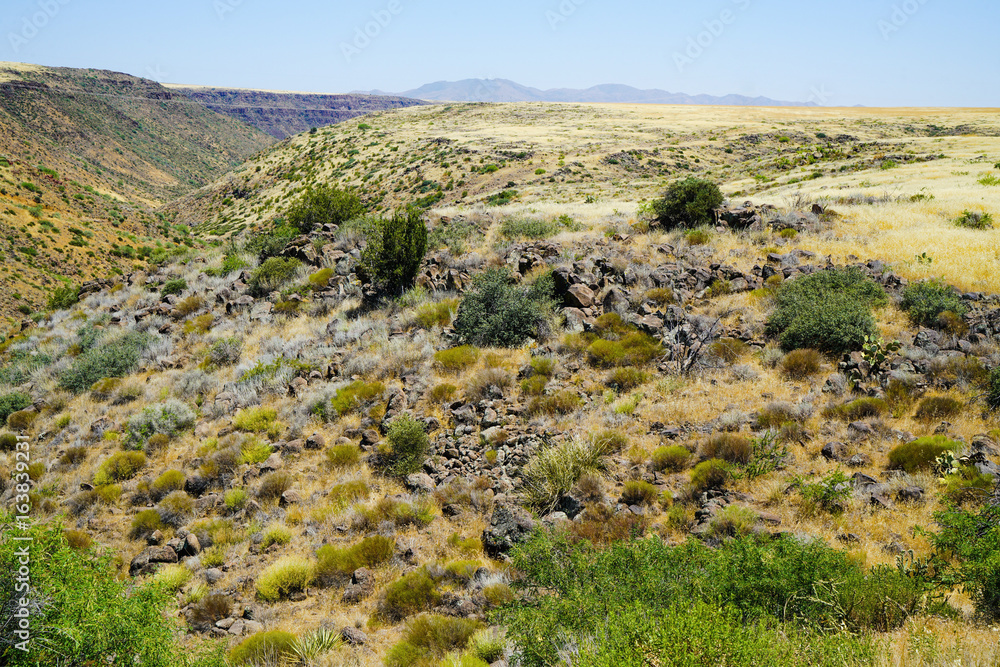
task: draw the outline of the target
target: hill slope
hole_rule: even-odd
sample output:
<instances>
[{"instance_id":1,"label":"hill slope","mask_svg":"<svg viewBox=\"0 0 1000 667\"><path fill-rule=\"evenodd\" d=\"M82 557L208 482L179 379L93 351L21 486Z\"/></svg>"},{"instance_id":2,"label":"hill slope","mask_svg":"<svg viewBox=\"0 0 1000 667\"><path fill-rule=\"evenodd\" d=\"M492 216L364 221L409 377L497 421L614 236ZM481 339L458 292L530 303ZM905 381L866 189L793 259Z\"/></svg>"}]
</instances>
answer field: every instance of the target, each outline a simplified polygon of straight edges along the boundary
<instances>
[{"instance_id":1,"label":"hill slope","mask_svg":"<svg viewBox=\"0 0 1000 667\"><path fill-rule=\"evenodd\" d=\"M753 97L731 94L723 96L715 96L703 94L691 95L655 89L640 89L620 84L603 84L584 89L563 88L542 90L505 79L466 79L458 81L439 81L397 94L410 98L439 101L503 103L516 102L625 103L760 106L816 106L812 103L780 101L761 96Z\"/></svg>"},{"instance_id":2,"label":"hill slope","mask_svg":"<svg viewBox=\"0 0 1000 667\"><path fill-rule=\"evenodd\" d=\"M337 95L282 92L211 87L193 87L169 84L168 88L200 102L213 111L229 116L255 127L280 140L310 129L339 123L375 111L419 105L425 103L419 100L401 97L353 94Z\"/></svg>"},{"instance_id":3,"label":"hill slope","mask_svg":"<svg viewBox=\"0 0 1000 667\"><path fill-rule=\"evenodd\" d=\"M174 244L185 230L167 230L153 211L164 202L213 180L274 140L266 134L208 109L151 81L109 71L42 67L5 62L0 65L0 223L3 273L0 277L0 316L10 317L16 308L30 312L43 306L48 291L65 280L79 283L96 275L107 276L113 267L130 270L137 248ZM109 253L117 246L131 248L122 251L126 256L116 258Z\"/></svg>"}]
</instances>

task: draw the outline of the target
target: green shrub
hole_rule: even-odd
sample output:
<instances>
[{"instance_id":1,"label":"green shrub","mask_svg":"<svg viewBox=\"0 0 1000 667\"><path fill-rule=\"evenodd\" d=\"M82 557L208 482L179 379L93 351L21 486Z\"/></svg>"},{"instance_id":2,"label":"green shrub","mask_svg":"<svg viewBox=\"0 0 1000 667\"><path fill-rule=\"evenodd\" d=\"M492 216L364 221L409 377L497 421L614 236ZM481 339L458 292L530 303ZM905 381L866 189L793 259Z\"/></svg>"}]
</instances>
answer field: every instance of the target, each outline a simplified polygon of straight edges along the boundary
<instances>
[{"instance_id":1,"label":"green shrub","mask_svg":"<svg viewBox=\"0 0 1000 667\"><path fill-rule=\"evenodd\" d=\"M317 551L318 563L316 569L316 581L321 585L333 585L347 578L355 571L363 567L375 567L388 561L393 557L395 550L395 540L379 535L375 535L364 539L356 544L345 548L338 548L326 544Z\"/></svg>"},{"instance_id":2,"label":"green shrub","mask_svg":"<svg viewBox=\"0 0 1000 667\"><path fill-rule=\"evenodd\" d=\"M32 405L31 397L27 394L22 392L13 392L0 396L0 422L5 423L8 417L14 413L23 410Z\"/></svg>"},{"instance_id":3,"label":"green shrub","mask_svg":"<svg viewBox=\"0 0 1000 667\"><path fill-rule=\"evenodd\" d=\"M185 474L179 470L170 470L165 472L161 475L151 484L150 489L155 501L174 491L183 489L186 479Z\"/></svg>"},{"instance_id":4,"label":"green shrub","mask_svg":"<svg viewBox=\"0 0 1000 667\"><path fill-rule=\"evenodd\" d=\"M633 480L625 483L621 498L621 502L629 506L636 505L651 505L656 502L659 496L659 492L655 486L647 482L638 480Z\"/></svg>"},{"instance_id":5,"label":"green shrub","mask_svg":"<svg viewBox=\"0 0 1000 667\"><path fill-rule=\"evenodd\" d=\"M292 535L291 531L286 526L279 524L275 524L268 527L264 533L260 546L261 550L273 545L283 545L287 544L291 541Z\"/></svg>"},{"instance_id":6,"label":"green shrub","mask_svg":"<svg viewBox=\"0 0 1000 667\"><path fill-rule=\"evenodd\" d=\"M175 621L167 610L172 606L176 609L173 595L159 586L120 578L113 562L115 553L100 554L92 549L75 550L68 542L58 521L32 525L23 535L31 539L31 599L46 600L46 605L34 609L31 615L29 652L23 653L6 645L1 662L16 667L32 665L86 665L109 664L108 656L119 656L115 662L155 667L176 667L180 665L216 667L222 664L222 647L198 642L180 644ZM19 565L18 551L24 543L6 538L0 545L0 590L14 592Z\"/></svg>"},{"instance_id":7,"label":"green shrub","mask_svg":"<svg viewBox=\"0 0 1000 667\"><path fill-rule=\"evenodd\" d=\"M846 269L829 269L784 282L775 294L776 308L767 323L767 334L779 336L783 348L789 351L802 348L811 348L834 354L838 354L861 349L866 337L878 335L871 309L885 304L887 299L883 289L864 275L858 268L851 267Z\"/></svg>"},{"instance_id":8,"label":"green shrub","mask_svg":"<svg viewBox=\"0 0 1000 667\"><path fill-rule=\"evenodd\" d=\"M475 364L479 357L479 350L473 346L467 345L440 351L435 353L434 357L437 364L446 371L457 372L464 370Z\"/></svg>"},{"instance_id":9,"label":"green shrub","mask_svg":"<svg viewBox=\"0 0 1000 667\"><path fill-rule=\"evenodd\" d=\"M161 297L171 295L178 295L184 292L188 287L186 280L182 279L168 280L161 289L160 293Z\"/></svg>"},{"instance_id":10,"label":"green shrub","mask_svg":"<svg viewBox=\"0 0 1000 667\"><path fill-rule=\"evenodd\" d=\"M376 529L384 522L389 522L398 527L412 526L423 527L428 525L434 520L436 507L432 501L426 498L419 498L411 502L384 497L370 507L357 509L356 525L358 529Z\"/></svg>"},{"instance_id":11,"label":"green shrub","mask_svg":"<svg viewBox=\"0 0 1000 667\"><path fill-rule=\"evenodd\" d=\"M694 491L699 493L709 489L715 489L722 488L731 477L733 468L730 463L717 459L709 459L698 464L691 470L691 486Z\"/></svg>"},{"instance_id":12,"label":"green shrub","mask_svg":"<svg viewBox=\"0 0 1000 667\"><path fill-rule=\"evenodd\" d=\"M334 270L330 268L324 268L312 274L308 277L308 281L313 290L319 291L325 289L328 285L329 281L335 274Z\"/></svg>"},{"instance_id":13,"label":"green shrub","mask_svg":"<svg viewBox=\"0 0 1000 667\"><path fill-rule=\"evenodd\" d=\"M429 329L434 326L445 327L450 325L458 304L458 299L446 299L442 301L434 303L428 303L421 306L416 313L416 319L422 327Z\"/></svg>"},{"instance_id":14,"label":"green shrub","mask_svg":"<svg viewBox=\"0 0 1000 667\"><path fill-rule=\"evenodd\" d=\"M473 619L456 618L434 614L424 614L409 620L404 631L403 640L388 651L385 660L386 667L418 667L435 664L451 651L460 651L465 648L474 634L482 628L482 623ZM464 657L457 664L463 667L474 667Z\"/></svg>"},{"instance_id":15,"label":"green shrub","mask_svg":"<svg viewBox=\"0 0 1000 667\"><path fill-rule=\"evenodd\" d=\"M393 420L388 429L385 446L380 450L385 470L391 475L402 477L417 472L421 469L430 449L430 440L423 423L405 414Z\"/></svg>"},{"instance_id":16,"label":"green shrub","mask_svg":"<svg viewBox=\"0 0 1000 667\"><path fill-rule=\"evenodd\" d=\"M561 226L555 221L525 218L508 218L503 221L500 232L505 239L542 239L553 236L561 231Z\"/></svg>"},{"instance_id":17,"label":"green shrub","mask_svg":"<svg viewBox=\"0 0 1000 667\"><path fill-rule=\"evenodd\" d=\"M258 597L265 601L273 602L287 597L293 593L305 590L313 580L315 573L315 563L309 559L297 556L286 556L269 565L257 578L255 586Z\"/></svg>"},{"instance_id":18,"label":"green shrub","mask_svg":"<svg viewBox=\"0 0 1000 667\"><path fill-rule=\"evenodd\" d=\"M248 637L230 650L228 656L229 662L235 666L277 665L293 658L296 636L286 631L272 630L259 632Z\"/></svg>"},{"instance_id":19,"label":"green shrub","mask_svg":"<svg viewBox=\"0 0 1000 667\"><path fill-rule=\"evenodd\" d=\"M438 590L437 583L425 566L404 575L386 587L379 609L380 615L393 622L397 622L403 619L431 608L438 605L441 599L441 594Z\"/></svg>"},{"instance_id":20,"label":"green shrub","mask_svg":"<svg viewBox=\"0 0 1000 667\"><path fill-rule=\"evenodd\" d=\"M241 356L243 348L243 342L241 338L233 337L229 337L214 341L206 354L206 363L211 366L216 367L221 367L230 366L238 362Z\"/></svg>"},{"instance_id":21,"label":"green shrub","mask_svg":"<svg viewBox=\"0 0 1000 667\"><path fill-rule=\"evenodd\" d=\"M671 445L657 448L653 453L651 460L653 470L660 471L679 472L685 468L691 456L691 452L679 445Z\"/></svg>"},{"instance_id":22,"label":"green shrub","mask_svg":"<svg viewBox=\"0 0 1000 667\"><path fill-rule=\"evenodd\" d=\"M930 469L934 465L936 458L945 453L958 451L962 446L960 442L950 440L942 435L921 438L898 446L889 451L889 468L902 469L909 473Z\"/></svg>"},{"instance_id":23,"label":"green shrub","mask_svg":"<svg viewBox=\"0 0 1000 667\"><path fill-rule=\"evenodd\" d=\"M152 336L143 332L129 332L119 337L88 349L73 360L71 366L59 375L59 386L75 393L86 391L99 380L110 377L124 377L133 372L143 352L152 340Z\"/></svg>"},{"instance_id":24,"label":"green shrub","mask_svg":"<svg viewBox=\"0 0 1000 667\"><path fill-rule=\"evenodd\" d=\"M751 509L737 505L728 505L718 512L710 521L708 535L718 538L724 538L741 537L750 534L757 519L756 513Z\"/></svg>"},{"instance_id":25,"label":"green shrub","mask_svg":"<svg viewBox=\"0 0 1000 667\"><path fill-rule=\"evenodd\" d=\"M838 418L850 422L879 417L887 413L889 408L888 403L883 399L871 397L864 397L830 409L824 410L823 416L829 418Z\"/></svg>"},{"instance_id":26,"label":"green shrub","mask_svg":"<svg viewBox=\"0 0 1000 667\"><path fill-rule=\"evenodd\" d=\"M267 296L270 292L278 290L297 276L302 263L294 258L272 257L265 261L252 272L247 291L256 298Z\"/></svg>"},{"instance_id":27,"label":"green shrub","mask_svg":"<svg viewBox=\"0 0 1000 667\"><path fill-rule=\"evenodd\" d=\"M575 392L568 390L562 390L553 394L534 397L529 403L527 407L527 412L531 415L563 415L572 413L580 407L581 400Z\"/></svg>"},{"instance_id":28,"label":"green shrub","mask_svg":"<svg viewBox=\"0 0 1000 667\"><path fill-rule=\"evenodd\" d=\"M273 472L263 477L257 492L257 497L266 500L276 500L286 491L292 486L292 476L285 472L280 471Z\"/></svg>"},{"instance_id":29,"label":"green shrub","mask_svg":"<svg viewBox=\"0 0 1000 667\"><path fill-rule=\"evenodd\" d=\"M961 317L969 311L956 290L951 286L939 279L931 279L909 284L904 290L901 306L909 315L912 321L918 325L931 327L940 326L939 319L942 313L949 312Z\"/></svg>"},{"instance_id":30,"label":"green shrub","mask_svg":"<svg viewBox=\"0 0 1000 667\"><path fill-rule=\"evenodd\" d=\"M383 294L400 295L413 284L427 249L427 229L422 219L420 211L413 207L404 211L394 213L390 219L378 218L366 233L367 244L361 255L358 274L363 281L370 284Z\"/></svg>"},{"instance_id":31,"label":"green shrub","mask_svg":"<svg viewBox=\"0 0 1000 667\"><path fill-rule=\"evenodd\" d=\"M154 584L162 587L170 593L175 593L183 587L192 577L192 573L187 567L180 563L164 565L157 571L152 580Z\"/></svg>"},{"instance_id":32,"label":"green shrub","mask_svg":"<svg viewBox=\"0 0 1000 667\"><path fill-rule=\"evenodd\" d=\"M1000 365L990 372L986 385L986 395L985 399L989 410L994 411L1000 410Z\"/></svg>"},{"instance_id":33,"label":"green shrub","mask_svg":"<svg viewBox=\"0 0 1000 667\"><path fill-rule=\"evenodd\" d=\"M779 428L786 423L799 421L800 417L792 405L781 402L774 402L766 406L758 412L757 419L757 427L761 429L770 429Z\"/></svg>"},{"instance_id":34,"label":"green shrub","mask_svg":"<svg viewBox=\"0 0 1000 667\"><path fill-rule=\"evenodd\" d=\"M248 499L248 495L245 489L241 488L237 488L227 490L224 495L224 504L227 509L231 511L238 511L242 509L246 506Z\"/></svg>"},{"instance_id":35,"label":"green shrub","mask_svg":"<svg viewBox=\"0 0 1000 667\"><path fill-rule=\"evenodd\" d=\"M0 451L14 451L18 442L16 434L11 433L2 433L0 436ZM86 449L84 447L84 457L86 453Z\"/></svg>"},{"instance_id":36,"label":"green shrub","mask_svg":"<svg viewBox=\"0 0 1000 667\"><path fill-rule=\"evenodd\" d=\"M809 515L813 514L815 509L821 509L836 515L844 511L844 504L851 495L852 491L849 478L838 470L816 482L808 483L800 479L795 480L799 486L799 490L804 502L803 509L805 514Z\"/></svg>"},{"instance_id":37,"label":"green shrub","mask_svg":"<svg viewBox=\"0 0 1000 667\"><path fill-rule=\"evenodd\" d=\"M748 439L734 433L719 433L708 439L701 447L701 456L706 459L720 459L729 463L738 464L745 464L749 462L752 450L751 443Z\"/></svg>"},{"instance_id":38,"label":"green shrub","mask_svg":"<svg viewBox=\"0 0 1000 667\"><path fill-rule=\"evenodd\" d=\"M48 308L52 310L63 310L68 309L75 305L79 302L80 287L74 285L58 287L54 290L50 296L48 302Z\"/></svg>"},{"instance_id":39,"label":"green shrub","mask_svg":"<svg viewBox=\"0 0 1000 667\"><path fill-rule=\"evenodd\" d=\"M9 428L14 431L24 431L28 429L38 416L38 413L33 410L20 410L7 416L6 423Z\"/></svg>"},{"instance_id":40,"label":"green shrub","mask_svg":"<svg viewBox=\"0 0 1000 667\"><path fill-rule=\"evenodd\" d=\"M280 430L280 425L277 421L277 409L260 406L244 409L237 413L233 420L233 426L238 430L251 433L265 433L276 437Z\"/></svg>"},{"instance_id":41,"label":"green shrub","mask_svg":"<svg viewBox=\"0 0 1000 667\"><path fill-rule=\"evenodd\" d=\"M922 399L919 403L914 415L914 419L927 423L954 417L960 414L963 410L965 406L961 401L947 396L934 396Z\"/></svg>"},{"instance_id":42,"label":"green shrub","mask_svg":"<svg viewBox=\"0 0 1000 667\"><path fill-rule=\"evenodd\" d=\"M991 214L987 212L972 211L966 210L955 220L956 226L971 229L980 230L991 229L993 226L993 219Z\"/></svg>"},{"instance_id":43,"label":"green shrub","mask_svg":"<svg viewBox=\"0 0 1000 667\"><path fill-rule=\"evenodd\" d=\"M689 177L671 184L662 198L654 201L652 206L656 222L665 229L688 228L714 224L714 210L722 204L723 196L717 185L707 180Z\"/></svg>"},{"instance_id":44,"label":"green shrub","mask_svg":"<svg viewBox=\"0 0 1000 667\"><path fill-rule=\"evenodd\" d=\"M130 537L134 539L144 539L157 530L164 530L168 527L162 523L159 513L154 509L147 509L139 512L133 519L130 531Z\"/></svg>"},{"instance_id":45,"label":"green shrub","mask_svg":"<svg viewBox=\"0 0 1000 667\"><path fill-rule=\"evenodd\" d=\"M338 416L343 416L382 396L386 390L385 385L380 382L366 382L362 380L357 380L338 390L331 400L331 407Z\"/></svg>"},{"instance_id":46,"label":"green shrub","mask_svg":"<svg viewBox=\"0 0 1000 667\"><path fill-rule=\"evenodd\" d=\"M143 452L135 451L121 451L113 454L101 464L94 478L95 485L100 486L111 483L131 479L140 469L146 465L146 457Z\"/></svg>"},{"instance_id":47,"label":"green shrub","mask_svg":"<svg viewBox=\"0 0 1000 667\"><path fill-rule=\"evenodd\" d=\"M940 530L929 535L936 553L943 563L954 564L945 571L946 577L957 583L972 599L982 617L993 622L1000 618L1000 506L987 502L974 511L954 507L935 513L934 518Z\"/></svg>"},{"instance_id":48,"label":"green shrub","mask_svg":"<svg viewBox=\"0 0 1000 667\"><path fill-rule=\"evenodd\" d=\"M331 187L326 184L308 188L296 203L290 207L285 216L288 224L303 233L307 233L326 224L340 225L365 214L365 208L360 199L354 192Z\"/></svg>"},{"instance_id":49,"label":"green shrub","mask_svg":"<svg viewBox=\"0 0 1000 667\"><path fill-rule=\"evenodd\" d=\"M473 278L473 287L463 297L453 326L464 342L481 347L518 347L531 338L537 338L541 334L543 325L552 307L553 283L550 274L545 274L528 287L515 285L509 273L503 269L489 269Z\"/></svg>"},{"instance_id":50,"label":"green shrub","mask_svg":"<svg viewBox=\"0 0 1000 667\"><path fill-rule=\"evenodd\" d=\"M700 229L693 229L684 233L684 238L687 243L692 246L696 246L707 245L711 240L712 236L708 229L702 228Z\"/></svg>"},{"instance_id":51,"label":"green shrub","mask_svg":"<svg viewBox=\"0 0 1000 667\"><path fill-rule=\"evenodd\" d=\"M782 359L781 364L782 369L787 376L794 380L802 380L819 372L822 362L822 356L818 351L813 349L804 348L794 350L790 352Z\"/></svg>"},{"instance_id":52,"label":"green shrub","mask_svg":"<svg viewBox=\"0 0 1000 667\"><path fill-rule=\"evenodd\" d=\"M880 644L864 632L867 619L856 597L866 573L845 554L819 541L801 541L791 537L737 537L711 549L693 539L673 548L657 537L626 540L606 548L540 533L515 551L512 564L523 576L515 583L521 594L498 614L522 666L531 667L560 664L560 656L572 650L575 664L634 667L645 665L871 665L881 653ZM898 605L903 617L913 606L913 591L892 583L873 585L878 594L888 595L885 605Z\"/></svg>"},{"instance_id":53,"label":"green shrub","mask_svg":"<svg viewBox=\"0 0 1000 667\"><path fill-rule=\"evenodd\" d=\"M338 469L352 466L359 463L361 454L361 450L354 444L345 444L341 445L333 445L327 449L326 454L327 464L334 469Z\"/></svg>"},{"instance_id":54,"label":"green shrub","mask_svg":"<svg viewBox=\"0 0 1000 667\"><path fill-rule=\"evenodd\" d=\"M156 509L162 522L174 528L178 528L186 523L193 513L194 509L194 500L184 490L176 490L165 496L157 505Z\"/></svg>"},{"instance_id":55,"label":"green shrub","mask_svg":"<svg viewBox=\"0 0 1000 667\"><path fill-rule=\"evenodd\" d=\"M142 412L130 418L126 424L126 436L125 441L127 446L139 446L156 434L172 437L194 425L196 418L194 411L186 404L177 400L171 399L165 402L146 407Z\"/></svg>"}]
</instances>

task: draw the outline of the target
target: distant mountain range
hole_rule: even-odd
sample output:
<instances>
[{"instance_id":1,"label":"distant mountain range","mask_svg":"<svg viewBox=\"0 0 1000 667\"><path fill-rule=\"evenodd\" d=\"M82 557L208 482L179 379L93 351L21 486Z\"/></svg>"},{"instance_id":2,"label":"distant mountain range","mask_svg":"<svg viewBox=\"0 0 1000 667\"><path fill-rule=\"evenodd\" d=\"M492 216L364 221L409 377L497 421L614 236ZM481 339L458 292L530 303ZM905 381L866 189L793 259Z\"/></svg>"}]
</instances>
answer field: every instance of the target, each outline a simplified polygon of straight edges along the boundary
<instances>
[{"instance_id":1,"label":"distant mountain range","mask_svg":"<svg viewBox=\"0 0 1000 667\"><path fill-rule=\"evenodd\" d=\"M376 90L364 92L375 95L392 95L431 101L480 102L561 102L584 103L629 103L752 106L817 106L811 102L795 102L774 100L766 97L750 97L733 94L723 96L691 95L655 89L642 90L630 86L617 84L604 84L581 90L564 88L544 90L526 86L504 79L467 79L455 82L440 81L399 93L387 93Z\"/></svg>"}]
</instances>

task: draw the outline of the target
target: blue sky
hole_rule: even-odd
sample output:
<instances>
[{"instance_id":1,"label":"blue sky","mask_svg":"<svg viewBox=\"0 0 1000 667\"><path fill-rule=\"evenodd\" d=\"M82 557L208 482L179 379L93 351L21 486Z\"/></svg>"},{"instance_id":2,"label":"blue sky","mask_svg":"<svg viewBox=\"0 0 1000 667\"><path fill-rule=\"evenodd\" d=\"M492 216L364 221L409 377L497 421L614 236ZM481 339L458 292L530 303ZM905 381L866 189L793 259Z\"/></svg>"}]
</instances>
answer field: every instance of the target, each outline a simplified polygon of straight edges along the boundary
<instances>
[{"instance_id":1,"label":"blue sky","mask_svg":"<svg viewBox=\"0 0 1000 667\"><path fill-rule=\"evenodd\" d=\"M323 92L377 89L400 92L432 81L468 78L505 78L536 87L585 87L606 82L689 93L762 95L776 99L818 102L825 105L1000 107L1000 54L995 33L1000 24L1000 4L983 0L742 0L610 2L606 0L513 0L479 3L425 0L289 0L281 3L255 0L3 0L0 60L117 70L166 82Z\"/></svg>"}]
</instances>

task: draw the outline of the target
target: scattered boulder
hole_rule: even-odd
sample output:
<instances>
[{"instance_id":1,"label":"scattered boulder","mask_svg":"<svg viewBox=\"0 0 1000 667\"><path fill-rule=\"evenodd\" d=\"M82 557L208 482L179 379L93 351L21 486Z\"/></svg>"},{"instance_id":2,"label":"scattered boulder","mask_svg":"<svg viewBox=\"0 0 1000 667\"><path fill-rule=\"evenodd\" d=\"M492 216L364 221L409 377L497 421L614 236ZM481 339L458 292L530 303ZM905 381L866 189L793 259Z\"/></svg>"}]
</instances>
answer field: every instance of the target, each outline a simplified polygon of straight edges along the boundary
<instances>
[{"instance_id":1,"label":"scattered boulder","mask_svg":"<svg viewBox=\"0 0 1000 667\"><path fill-rule=\"evenodd\" d=\"M507 503L499 503L495 508L490 520L490 526L483 533L482 538L483 548L486 554L493 558L503 558L517 544L526 540L535 527L535 522L524 509Z\"/></svg>"}]
</instances>

